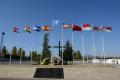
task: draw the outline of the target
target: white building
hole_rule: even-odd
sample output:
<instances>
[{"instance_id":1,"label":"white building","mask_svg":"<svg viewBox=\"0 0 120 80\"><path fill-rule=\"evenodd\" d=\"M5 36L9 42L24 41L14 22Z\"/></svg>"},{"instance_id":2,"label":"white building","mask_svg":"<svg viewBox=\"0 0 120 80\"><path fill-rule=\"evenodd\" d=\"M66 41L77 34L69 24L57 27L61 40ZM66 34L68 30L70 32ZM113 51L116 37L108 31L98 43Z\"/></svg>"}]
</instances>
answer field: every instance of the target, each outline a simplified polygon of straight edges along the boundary
<instances>
[{"instance_id":1,"label":"white building","mask_svg":"<svg viewBox=\"0 0 120 80\"><path fill-rule=\"evenodd\" d=\"M118 64L120 64L120 59L118 59Z\"/></svg>"},{"instance_id":2,"label":"white building","mask_svg":"<svg viewBox=\"0 0 120 80\"><path fill-rule=\"evenodd\" d=\"M118 64L118 60L116 59L106 59L106 63L109 64Z\"/></svg>"},{"instance_id":3,"label":"white building","mask_svg":"<svg viewBox=\"0 0 120 80\"><path fill-rule=\"evenodd\" d=\"M96 64L100 63L113 64L120 64L120 59L106 59L104 63L103 59L94 59L93 58L92 63L96 63Z\"/></svg>"},{"instance_id":4,"label":"white building","mask_svg":"<svg viewBox=\"0 0 120 80\"><path fill-rule=\"evenodd\" d=\"M92 63L100 63L102 62L98 59L92 59Z\"/></svg>"}]
</instances>

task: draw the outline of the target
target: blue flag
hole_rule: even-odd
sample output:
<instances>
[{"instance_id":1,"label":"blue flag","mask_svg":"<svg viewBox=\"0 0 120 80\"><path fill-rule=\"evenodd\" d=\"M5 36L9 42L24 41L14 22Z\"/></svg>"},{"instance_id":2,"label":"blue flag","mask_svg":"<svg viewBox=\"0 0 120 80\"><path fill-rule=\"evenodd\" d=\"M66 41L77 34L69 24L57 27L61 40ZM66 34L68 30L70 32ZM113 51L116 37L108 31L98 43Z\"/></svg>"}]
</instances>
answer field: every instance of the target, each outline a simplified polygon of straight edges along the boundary
<instances>
[{"instance_id":1,"label":"blue flag","mask_svg":"<svg viewBox=\"0 0 120 80\"><path fill-rule=\"evenodd\" d=\"M34 25L33 28L33 30L38 32L41 31L41 27L39 26Z\"/></svg>"},{"instance_id":2,"label":"blue flag","mask_svg":"<svg viewBox=\"0 0 120 80\"><path fill-rule=\"evenodd\" d=\"M59 20L52 20L52 26L57 26L59 22Z\"/></svg>"}]
</instances>

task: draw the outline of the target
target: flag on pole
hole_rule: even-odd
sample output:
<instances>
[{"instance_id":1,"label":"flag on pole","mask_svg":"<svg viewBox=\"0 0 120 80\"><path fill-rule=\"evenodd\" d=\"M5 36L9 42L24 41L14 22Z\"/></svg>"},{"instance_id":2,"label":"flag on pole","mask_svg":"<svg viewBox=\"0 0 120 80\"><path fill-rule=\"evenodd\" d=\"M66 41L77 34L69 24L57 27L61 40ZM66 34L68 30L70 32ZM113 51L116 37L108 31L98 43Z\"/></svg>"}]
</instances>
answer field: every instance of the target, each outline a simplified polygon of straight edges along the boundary
<instances>
[{"instance_id":1,"label":"flag on pole","mask_svg":"<svg viewBox=\"0 0 120 80\"><path fill-rule=\"evenodd\" d=\"M75 31L82 31L82 28L76 25L72 25L72 30Z\"/></svg>"},{"instance_id":2,"label":"flag on pole","mask_svg":"<svg viewBox=\"0 0 120 80\"><path fill-rule=\"evenodd\" d=\"M89 24L83 24L82 30L92 30L91 25Z\"/></svg>"},{"instance_id":3,"label":"flag on pole","mask_svg":"<svg viewBox=\"0 0 120 80\"><path fill-rule=\"evenodd\" d=\"M31 27L27 26L25 26L24 29L25 32L31 33Z\"/></svg>"},{"instance_id":4,"label":"flag on pole","mask_svg":"<svg viewBox=\"0 0 120 80\"><path fill-rule=\"evenodd\" d=\"M20 29L16 27L13 27L13 32L18 33L20 32L18 30Z\"/></svg>"},{"instance_id":5,"label":"flag on pole","mask_svg":"<svg viewBox=\"0 0 120 80\"><path fill-rule=\"evenodd\" d=\"M39 26L34 25L33 28L33 30L37 32L41 31L41 27Z\"/></svg>"},{"instance_id":6,"label":"flag on pole","mask_svg":"<svg viewBox=\"0 0 120 80\"><path fill-rule=\"evenodd\" d=\"M70 24L64 24L63 22L63 28L72 28L72 25Z\"/></svg>"},{"instance_id":7,"label":"flag on pole","mask_svg":"<svg viewBox=\"0 0 120 80\"><path fill-rule=\"evenodd\" d=\"M52 26L57 26L59 22L59 20L52 20Z\"/></svg>"},{"instance_id":8,"label":"flag on pole","mask_svg":"<svg viewBox=\"0 0 120 80\"><path fill-rule=\"evenodd\" d=\"M102 31L107 32L112 32L112 27L102 27Z\"/></svg>"},{"instance_id":9,"label":"flag on pole","mask_svg":"<svg viewBox=\"0 0 120 80\"><path fill-rule=\"evenodd\" d=\"M101 31L103 29L100 27L93 27L93 31Z\"/></svg>"},{"instance_id":10,"label":"flag on pole","mask_svg":"<svg viewBox=\"0 0 120 80\"><path fill-rule=\"evenodd\" d=\"M46 31L50 31L51 30L49 26L42 26L42 30Z\"/></svg>"}]
</instances>

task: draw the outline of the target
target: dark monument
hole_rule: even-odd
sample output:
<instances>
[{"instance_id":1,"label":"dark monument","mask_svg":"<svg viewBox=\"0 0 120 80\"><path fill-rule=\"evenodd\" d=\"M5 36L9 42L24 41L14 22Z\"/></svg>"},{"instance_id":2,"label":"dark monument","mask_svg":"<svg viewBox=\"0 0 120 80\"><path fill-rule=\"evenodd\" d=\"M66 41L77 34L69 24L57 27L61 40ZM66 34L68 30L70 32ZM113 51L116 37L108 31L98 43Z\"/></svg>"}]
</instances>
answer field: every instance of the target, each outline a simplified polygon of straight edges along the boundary
<instances>
[{"instance_id":1,"label":"dark monument","mask_svg":"<svg viewBox=\"0 0 120 80\"><path fill-rule=\"evenodd\" d=\"M64 79L64 75L63 68L37 68L34 75L34 78L49 78L60 79Z\"/></svg>"}]
</instances>

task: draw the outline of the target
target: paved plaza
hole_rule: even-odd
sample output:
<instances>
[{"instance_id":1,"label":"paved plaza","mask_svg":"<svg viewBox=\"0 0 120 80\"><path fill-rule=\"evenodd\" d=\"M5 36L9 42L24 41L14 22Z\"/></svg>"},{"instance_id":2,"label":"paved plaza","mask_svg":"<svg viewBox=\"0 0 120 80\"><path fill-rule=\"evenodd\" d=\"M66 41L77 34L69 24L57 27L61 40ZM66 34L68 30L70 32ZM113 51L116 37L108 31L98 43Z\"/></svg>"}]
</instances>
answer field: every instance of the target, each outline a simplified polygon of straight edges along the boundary
<instances>
[{"instance_id":1,"label":"paved plaza","mask_svg":"<svg viewBox=\"0 0 120 80\"><path fill-rule=\"evenodd\" d=\"M9 65L0 65L0 78L1 78L0 80L120 80L120 67L119 67L120 65L112 66L114 65L101 65L103 64L99 65L95 64L96 65L92 64L87 64L89 65L79 65L71 66L73 65L69 66L48 66L32 65L34 66L26 65L15 65L9 66L11 65L7 66ZM39 68L37 67L42 68L52 68L50 67L54 68L53 67L57 68L59 67L63 67L64 71L64 79L37 79L33 78L36 68Z\"/></svg>"}]
</instances>

